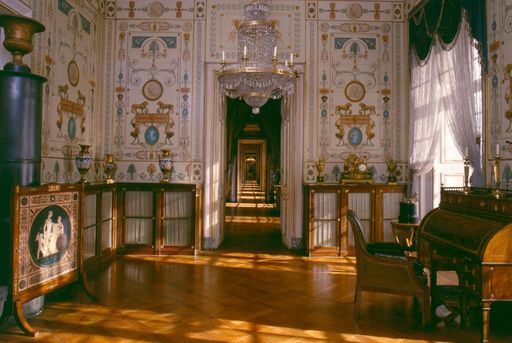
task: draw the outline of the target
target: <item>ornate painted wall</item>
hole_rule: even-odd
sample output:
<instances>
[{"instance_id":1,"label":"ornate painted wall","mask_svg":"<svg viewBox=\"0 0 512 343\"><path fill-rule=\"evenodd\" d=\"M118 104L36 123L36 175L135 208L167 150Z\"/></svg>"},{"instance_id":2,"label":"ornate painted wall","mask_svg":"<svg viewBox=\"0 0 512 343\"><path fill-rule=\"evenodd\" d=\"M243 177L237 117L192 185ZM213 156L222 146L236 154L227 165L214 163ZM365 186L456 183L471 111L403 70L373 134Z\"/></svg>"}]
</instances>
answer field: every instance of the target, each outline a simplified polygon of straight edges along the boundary
<instances>
[{"instance_id":1,"label":"ornate painted wall","mask_svg":"<svg viewBox=\"0 0 512 343\"><path fill-rule=\"evenodd\" d=\"M229 62L236 57L236 27L243 18L242 2L238 0L175 0L169 1L147 0L47 0L33 2L34 16L46 24L47 30L37 38L37 54L34 58L35 72L48 77L49 81L45 89L43 143L43 181L71 182L79 178L74 162L78 144L91 144L96 163L88 179L102 179L101 160L106 153L114 153L119 163L115 179L127 181L158 181L161 176L158 166L158 159L161 149L170 149L175 157L173 182L203 183L204 147L208 133L204 131L204 117L212 110L205 107L205 97L214 96L213 86L206 84L206 66L219 64L223 49ZM303 66L306 86L304 100L304 182L314 182L316 175L314 164L322 156L326 161L326 182L336 182L343 167L342 161L351 151L367 157L377 182L384 182L386 175L385 160L389 158L404 162L406 146L400 143L406 136L406 61L404 21L411 4L400 1L311 1L273 0L272 15L281 34L278 44L279 58L284 59L293 53L296 64ZM403 174L404 163L399 164L399 175Z\"/></svg>"},{"instance_id":2,"label":"ornate painted wall","mask_svg":"<svg viewBox=\"0 0 512 343\"><path fill-rule=\"evenodd\" d=\"M174 157L174 172L172 176L174 182L200 182L202 164L191 161L201 162L201 151L193 151L200 148L196 141L202 139L198 119L202 118L201 107L195 107L197 95L201 93L202 84L196 84L194 80L202 80L201 75L194 67L204 65L200 57L200 45L198 54L196 41L202 42L201 33L194 34L194 19L196 15L196 9L193 1L179 1L163 2L146 0L148 1L117 1L112 22L109 18L108 28L113 25L112 36L107 37L111 50L109 54L113 67L113 72L108 74L112 97L108 100L111 105L105 108L106 117L110 118L109 129L104 132L110 145L105 149L114 152L119 163L116 178L120 180L147 181L158 181L161 177L157 160L161 149L170 149Z\"/></svg>"},{"instance_id":3,"label":"ornate painted wall","mask_svg":"<svg viewBox=\"0 0 512 343\"><path fill-rule=\"evenodd\" d=\"M36 36L35 47L32 57L32 72L45 76L48 80L44 87L42 142L42 182L74 182L80 177L74 163L74 157L79 152L78 144L93 145L92 150L98 157L98 151L103 143L103 135L99 134L100 130L103 79L101 75L103 62L103 34L105 3L101 0L56 0L52 1L33 1L32 6L35 18L44 23L46 31ZM90 174L91 178L101 177L97 163Z\"/></svg>"},{"instance_id":4,"label":"ornate painted wall","mask_svg":"<svg viewBox=\"0 0 512 343\"><path fill-rule=\"evenodd\" d=\"M487 2L488 12L489 73L488 91L489 97L489 118L487 127L488 131L488 142L487 146L489 155L494 156L496 144L501 145L501 155L503 158L501 166L502 176L502 188L512 189L512 0L491 0ZM490 185L492 176L487 162L487 180Z\"/></svg>"},{"instance_id":5,"label":"ornate painted wall","mask_svg":"<svg viewBox=\"0 0 512 343\"><path fill-rule=\"evenodd\" d=\"M307 63L305 76L309 82L305 105L307 109L305 136L305 182L314 182L316 175L315 163L320 157L326 161L325 172L326 182L338 182L343 170L343 161L352 153L367 159L376 182L385 182L387 175L385 161L390 158L400 161L398 171L399 181L403 180L407 147L402 143L406 138L406 124L405 111L407 88L406 78L407 62L406 39L404 31L409 5L402 2L381 1L356 2L352 1L308 1L306 27Z\"/></svg>"}]
</instances>

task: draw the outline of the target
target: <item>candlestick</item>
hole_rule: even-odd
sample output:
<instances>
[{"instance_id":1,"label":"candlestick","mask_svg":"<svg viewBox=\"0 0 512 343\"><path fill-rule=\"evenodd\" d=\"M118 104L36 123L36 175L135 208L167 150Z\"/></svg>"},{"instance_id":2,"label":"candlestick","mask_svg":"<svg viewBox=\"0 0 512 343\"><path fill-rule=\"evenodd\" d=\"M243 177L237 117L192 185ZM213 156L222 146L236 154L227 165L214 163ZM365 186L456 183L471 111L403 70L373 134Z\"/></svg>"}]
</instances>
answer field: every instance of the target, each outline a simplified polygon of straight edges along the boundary
<instances>
[{"instance_id":1,"label":"candlestick","mask_svg":"<svg viewBox=\"0 0 512 343\"><path fill-rule=\"evenodd\" d=\"M470 160L468 156L468 149L466 146L466 155L464 158L464 185L463 190L465 194L468 194L470 190L469 185L469 174Z\"/></svg>"},{"instance_id":2,"label":"candlestick","mask_svg":"<svg viewBox=\"0 0 512 343\"><path fill-rule=\"evenodd\" d=\"M493 162L492 162L494 182L495 183L494 188L495 188L492 194L495 198L499 198L502 196L502 192L500 190L501 181L500 170L500 158L497 154L497 157L496 155ZM497 148L497 153L499 153L499 148Z\"/></svg>"}]
</instances>

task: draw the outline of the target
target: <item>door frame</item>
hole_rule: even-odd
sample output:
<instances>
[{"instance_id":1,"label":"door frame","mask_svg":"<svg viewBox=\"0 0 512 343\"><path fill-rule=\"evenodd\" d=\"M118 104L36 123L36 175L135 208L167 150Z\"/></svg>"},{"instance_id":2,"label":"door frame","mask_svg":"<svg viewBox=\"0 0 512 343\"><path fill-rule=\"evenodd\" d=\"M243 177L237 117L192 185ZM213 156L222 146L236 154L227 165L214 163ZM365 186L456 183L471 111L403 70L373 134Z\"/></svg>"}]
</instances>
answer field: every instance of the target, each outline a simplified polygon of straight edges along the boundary
<instances>
[{"instance_id":1,"label":"door frame","mask_svg":"<svg viewBox=\"0 0 512 343\"><path fill-rule=\"evenodd\" d=\"M203 189L204 187L202 222L202 240L200 249L217 249L224 239L224 215L225 193L224 189L227 171L225 167L226 157L226 145L227 135L225 122L227 111L226 100L222 92L218 77L222 66L217 63L207 63L206 72L206 89L204 123L204 174ZM280 214L283 243L290 249L300 251L303 247L302 221L303 197L303 157L304 125L303 120L305 104L305 86L304 77L300 76L295 82L295 94L282 98L281 107L281 195ZM295 68L299 75L303 75L304 66L296 63Z\"/></svg>"}]
</instances>

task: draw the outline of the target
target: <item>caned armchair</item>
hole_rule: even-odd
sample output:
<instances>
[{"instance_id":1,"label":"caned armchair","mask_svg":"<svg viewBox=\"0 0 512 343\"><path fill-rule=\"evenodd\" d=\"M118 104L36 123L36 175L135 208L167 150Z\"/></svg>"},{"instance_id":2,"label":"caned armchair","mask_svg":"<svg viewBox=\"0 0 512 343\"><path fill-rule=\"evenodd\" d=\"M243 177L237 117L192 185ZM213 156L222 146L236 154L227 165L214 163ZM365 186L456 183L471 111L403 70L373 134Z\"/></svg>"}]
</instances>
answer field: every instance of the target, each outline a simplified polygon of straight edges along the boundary
<instances>
[{"instance_id":1,"label":"caned armchair","mask_svg":"<svg viewBox=\"0 0 512 343\"><path fill-rule=\"evenodd\" d=\"M348 218L354 237L356 254L356 267L357 271L355 297L354 296L355 314L356 321L359 317L361 297L362 290L366 291L413 296L421 301L423 313L423 324L426 328L431 322L430 299L429 289L426 276L421 265L410 258L406 257L398 244L392 243L367 243L363 233L361 223L354 212L349 209Z\"/></svg>"}]
</instances>

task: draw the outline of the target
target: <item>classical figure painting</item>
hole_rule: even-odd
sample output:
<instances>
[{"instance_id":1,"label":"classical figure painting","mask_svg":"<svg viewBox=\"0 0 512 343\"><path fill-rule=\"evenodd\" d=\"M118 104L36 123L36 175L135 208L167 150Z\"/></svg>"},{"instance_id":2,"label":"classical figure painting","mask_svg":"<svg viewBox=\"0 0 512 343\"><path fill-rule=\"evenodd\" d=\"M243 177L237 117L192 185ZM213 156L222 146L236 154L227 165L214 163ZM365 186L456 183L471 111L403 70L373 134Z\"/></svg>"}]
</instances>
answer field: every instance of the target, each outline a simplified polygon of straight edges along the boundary
<instances>
[{"instance_id":1,"label":"classical figure painting","mask_svg":"<svg viewBox=\"0 0 512 343\"><path fill-rule=\"evenodd\" d=\"M15 297L24 293L33 293L30 289L39 289L44 293L45 286L51 282L52 288L76 279L78 266L78 237L80 188L74 185L58 185L57 184L39 187L18 187L15 202L15 213L13 233L14 254L13 261L13 292Z\"/></svg>"},{"instance_id":2,"label":"classical figure painting","mask_svg":"<svg viewBox=\"0 0 512 343\"><path fill-rule=\"evenodd\" d=\"M69 244L69 239L71 231L71 225L68 213L62 207L55 205L51 205L40 211L35 217L30 229L29 242L30 254L34 262L41 267L51 266L59 262L64 257L68 250Z\"/></svg>"}]
</instances>

